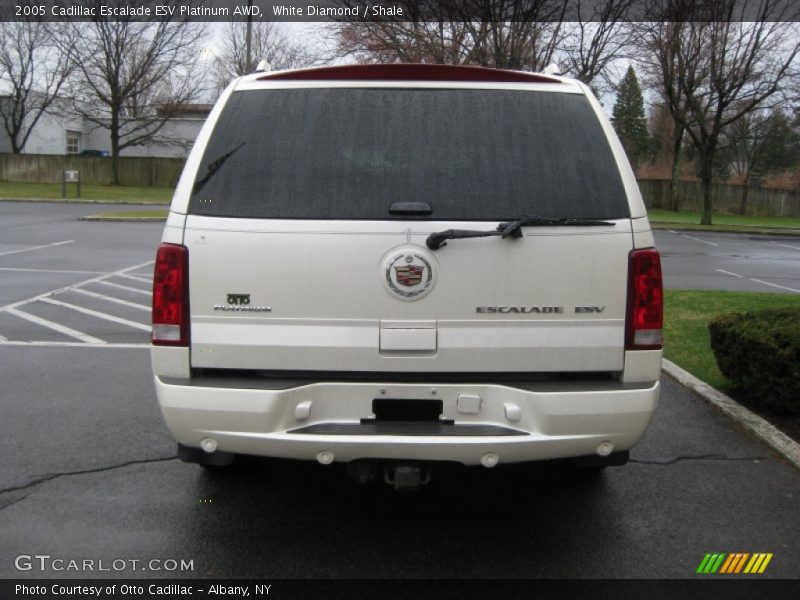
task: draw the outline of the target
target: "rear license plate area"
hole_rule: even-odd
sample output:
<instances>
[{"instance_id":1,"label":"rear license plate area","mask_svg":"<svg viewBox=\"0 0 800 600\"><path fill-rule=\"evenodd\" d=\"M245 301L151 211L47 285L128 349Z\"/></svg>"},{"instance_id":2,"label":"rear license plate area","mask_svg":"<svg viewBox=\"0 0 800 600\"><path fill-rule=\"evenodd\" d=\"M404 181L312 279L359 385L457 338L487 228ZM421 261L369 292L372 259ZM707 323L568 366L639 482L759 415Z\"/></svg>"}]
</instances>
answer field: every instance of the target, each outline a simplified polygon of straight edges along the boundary
<instances>
[{"instance_id":1,"label":"rear license plate area","mask_svg":"<svg viewBox=\"0 0 800 600\"><path fill-rule=\"evenodd\" d=\"M375 418L362 419L362 423L366 423L378 421L431 422L443 423L452 421L445 421L440 418L443 412L443 401L439 399L401 399L380 398L372 400L372 411Z\"/></svg>"}]
</instances>

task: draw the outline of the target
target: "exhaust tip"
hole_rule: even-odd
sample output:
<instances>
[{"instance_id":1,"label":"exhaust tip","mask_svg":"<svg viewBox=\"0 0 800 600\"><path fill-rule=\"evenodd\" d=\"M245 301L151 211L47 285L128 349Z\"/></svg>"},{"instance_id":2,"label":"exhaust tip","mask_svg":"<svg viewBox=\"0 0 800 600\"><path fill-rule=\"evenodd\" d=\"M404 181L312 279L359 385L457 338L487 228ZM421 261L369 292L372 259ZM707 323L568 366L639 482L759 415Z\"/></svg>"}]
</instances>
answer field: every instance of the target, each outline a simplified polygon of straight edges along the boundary
<instances>
[{"instance_id":1,"label":"exhaust tip","mask_svg":"<svg viewBox=\"0 0 800 600\"><path fill-rule=\"evenodd\" d=\"M217 450L218 446L217 442L213 439L209 438L204 438L200 443L202 450L209 454L214 452Z\"/></svg>"},{"instance_id":2,"label":"exhaust tip","mask_svg":"<svg viewBox=\"0 0 800 600\"><path fill-rule=\"evenodd\" d=\"M598 455L605 457L611 455L614 449L614 445L611 442L605 441L598 446L596 451Z\"/></svg>"},{"instance_id":3,"label":"exhaust tip","mask_svg":"<svg viewBox=\"0 0 800 600\"><path fill-rule=\"evenodd\" d=\"M328 465L333 463L335 457L333 453L329 451L320 451L316 456L319 463L323 465Z\"/></svg>"},{"instance_id":4,"label":"exhaust tip","mask_svg":"<svg viewBox=\"0 0 800 600\"><path fill-rule=\"evenodd\" d=\"M491 468L497 465L499 461L499 456L494 453L487 453L481 457L480 461L483 466L487 468Z\"/></svg>"}]
</instances>

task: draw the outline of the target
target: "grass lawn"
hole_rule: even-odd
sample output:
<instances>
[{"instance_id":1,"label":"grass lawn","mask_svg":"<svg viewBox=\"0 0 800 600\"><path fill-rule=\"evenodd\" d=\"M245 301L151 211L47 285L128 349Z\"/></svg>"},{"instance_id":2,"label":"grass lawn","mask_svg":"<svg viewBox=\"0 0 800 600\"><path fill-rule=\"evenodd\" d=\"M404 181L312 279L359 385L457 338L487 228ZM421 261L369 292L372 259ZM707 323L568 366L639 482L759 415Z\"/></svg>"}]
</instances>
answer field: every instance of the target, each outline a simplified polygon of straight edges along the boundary
<instances>
[{"instance_id":1,"label":"grass lawn","mask_svg":"<svg viewBox=\"0 0 800 600\"><path fill-rule=\"evenodd\" d=\"M700 217L699 213L684 211L675 212L658 209L649 209L648 215L651 222L655 225L670 225L711 230L741 230L754 229L759 230L782 229L800 229L800 218L776 217L766 217L731 215L714 214L712 219L713 225L709 226L699 226Z\"/></svg>"},{"instance_id":2,"label":"grass lawn","mask_svg":"<svg viewBox=\"0 0 800 600\"><path fill-rule=\"evenodd\" d=\"M91 201L106 200L122 203L149 203L168 204L175 189L168 187L115 186L95 184L81 184L81 200ZM41 198L57 200L61 200L62 188L61 183L0 182L0 198ZM76 191L76 184L68 184L67 193L69 201L75 201Z\"/></svg>"},{"instance_id":3,"label":"grass lawn","mask_svg":"<svg viewBox=\"0 0 800 600\"><path fill-rule=\"evenodd\" d=\"M717 315L728 312L738 312L794 306L800 306L800 296L794 295L753 292L701 291L665 290L665 357L712 386L723 391L731 387L728 381L719 371L709 342L708 322Z\"/></svg>"}]
</instances>

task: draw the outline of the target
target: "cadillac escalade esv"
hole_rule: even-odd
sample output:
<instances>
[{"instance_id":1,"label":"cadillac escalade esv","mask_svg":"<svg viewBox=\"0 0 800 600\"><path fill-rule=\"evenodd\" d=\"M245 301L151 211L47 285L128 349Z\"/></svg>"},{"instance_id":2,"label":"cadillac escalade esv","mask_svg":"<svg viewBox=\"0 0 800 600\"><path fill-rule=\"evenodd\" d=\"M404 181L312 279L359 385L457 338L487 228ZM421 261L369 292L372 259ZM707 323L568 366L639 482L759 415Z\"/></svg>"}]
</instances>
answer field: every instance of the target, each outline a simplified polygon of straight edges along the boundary
<instances>
[{"instance_id":1,"label":"cadillac escalade esv","mask_svg":"<svg viewBox=\"0 0 800 600\"><path fill-rule=\"evenodd\" d=\"M441 460L476 465L569 458L591 468L623 464L651 420L658 398L662 351L662 290L660 262L640 193L622 147L595 97L584 84L567 78L523 72L438 65L368 65L251 74L235 80L223 93L194 144L174 196L156 259L153 300L152 363L159 404L184 460L210 466L226 465L238 454L350 463L352 476L366 482L382 467L386 480L410 488L427 479L429 465Z\"/></svg>"}]
</instances>

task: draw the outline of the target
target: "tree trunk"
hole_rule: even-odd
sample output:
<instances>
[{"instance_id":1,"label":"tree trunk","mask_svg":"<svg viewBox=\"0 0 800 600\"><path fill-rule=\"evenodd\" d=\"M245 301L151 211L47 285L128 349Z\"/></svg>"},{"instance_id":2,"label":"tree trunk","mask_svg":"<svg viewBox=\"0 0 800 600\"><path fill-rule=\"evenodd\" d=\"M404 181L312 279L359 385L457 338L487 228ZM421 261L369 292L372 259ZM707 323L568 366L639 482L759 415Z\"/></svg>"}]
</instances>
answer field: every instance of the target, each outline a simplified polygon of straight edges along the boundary
<instances>
[{"instance_id":1,"label":"tree trunk","mask_svg":"<svg viewBox=\"0 0 800 600\"><path fill-rule=\"evenodd\" d=\"M748 196L750 184L750 180L749 173L746 173L744 180L744 187L742 196L741 209L741 215L745 216L746 214Z\"/></svg>"},{"instance_id":2,"label":"tree trunk","mask_svg":"<svg viewBox=\"0 0 800 600\"><path fill-rule=\"evenodd\" d=\"M112 153L112 185L119 185L119 133L119 115L117 111L112 111L110 132Z\"/></svg>"},{"instance_id":3,"label":"tree trunk","mask_svg":"<svg viewBox=\"0 0 800 600\"><path fill-rule=\"evenodd\" d=\"M21 154L24 147L25 142L19 144L18 140L21 136L21 132L18 128L13 135L6 129L6 133L8 134L11 144L13 154Z\"/></svg>"},{"instance_id":4,"label":"tree trunk","mask_svg":"<svg viewBox=\"0 0 800 600\"><path fill-rule=\"evenodd\" d=\"M673 145L671 179L669 189L669 200L667 208L671 211L678 211L680 202L678 190L681 168L681 160L683 133L683 128L676 127L676 133Z\"/></svg>"},{"instance_id":5,"label":"tree trunk","mask_svg":"<svg viewBox=\"0 0 800 600\"><path fill-rule=\"evenodd\" d=\"M707 152L700 156L701 168L701 174L702 196L703 199L700 224L705 225L712 225L712 193L713 171L712 163L713 161L713 153Z\"/></svg>"}]
</instances>

